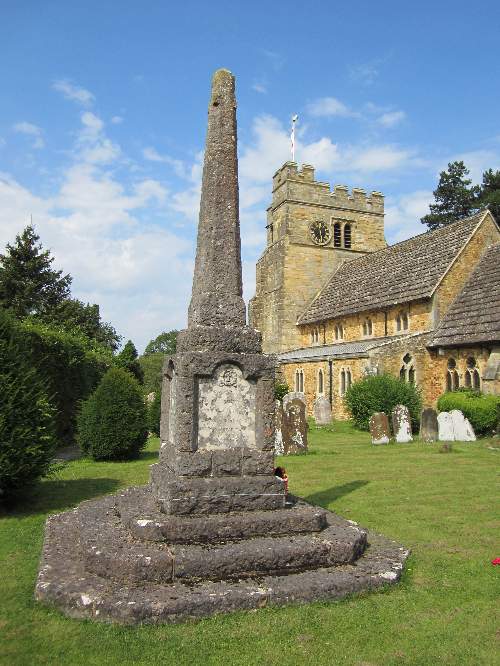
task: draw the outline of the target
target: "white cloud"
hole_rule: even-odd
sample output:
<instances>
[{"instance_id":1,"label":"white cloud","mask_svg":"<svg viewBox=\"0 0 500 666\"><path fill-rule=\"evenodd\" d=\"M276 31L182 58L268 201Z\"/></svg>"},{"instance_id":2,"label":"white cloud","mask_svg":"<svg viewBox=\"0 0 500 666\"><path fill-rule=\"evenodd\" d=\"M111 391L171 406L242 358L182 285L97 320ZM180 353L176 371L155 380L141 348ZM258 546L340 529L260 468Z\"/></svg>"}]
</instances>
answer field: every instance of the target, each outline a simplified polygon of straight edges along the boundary
<instances>
[{"instance_id":1,"label":"white cloud","mask_svg":"<svg viewBox=\"0 0 500 666\"><path fill-rule=\"evenodd\" d=\"M52 86L53 89L63 94L64 97L69 100L74 101L84 106L91 106L95 100L94 95L89 91L81 87L73 85L68 79L62 79L54 82Z\"/></svg>"},{"instance_id":2,"label":"white cloud","mask_svg":"<svg viewBox=\"0 0 500 666\"><path fill-rule=\"evenodd\" d=\"M331 117L335 116L342 117L358 117L359 114L351 110L341 101L333 97L324 97L316 100L307 105L307 110L309 114L315 117Z\"/></svg>"},{"instance_id":3,"label":"white cloud","mask_svg":"<svg viewBox=\"0 0 500 666\"><path fill-rule=\"evenodd\" d=\"M451 157L440 165L439 171L446 170L449 162L461 160L470 171L469 177L475 185L482 182L482 173L491 167L494 171L500 169L500 152L489 149L480 149L480 150L464 152Z\"/></svg>"},{"instance_id":4,"label":"white cloud","mask_svg":"<svg viewBox=\"0 0 500 666\"><path fill-rule=\"evenodd\" d=\"M379 75L379 66L382 61L376 60L375 61L358 64L349 67L349 74L351 79L366 85L371 85L375 82Z\"/></svg>"},{"instance_id":5,"label":"white cloud","mask_svg":"<svg viewBox=\"0 0 500 666\"><path fill-rule=\"evenodd\" d=\"M123 121L123 117L116 115L111 118L111 123L114 124L121 124Z\"/></svg>"},{"instance_id":6,"label":"white cloud","mask_svg":"<svg viewBox=\"0 0 500 666\"><path fill-rule=\"evenodd\" d=\"M36 125L25 121L16 123L13 127L13 130L17 133L19 133L33 137L34 141L32 147L36 149L42 149L45 145L42 134L43 134L42 129Z\"/></svg>"},{"instance_id":7,"label":"white cloud","mask_svg":"<svg viewBox=\"0 0 500 666\"><path fill-rule=\"evenodd\" d=\"M343 164L345 169L354 172L377 172L388 171L401 168L412 164L416 166L418 162L415 151L390 145L376 145L368 147L355 147L347 150L344 154Z\"/></svg>"},{"instance_id":8,"label":"white cloud","mask_svg":"<svg viewBox=\"0 0 500 666\"><path fill-rule=\"evenodd\" d=\"M384 113L377 118L377 122L383 126L388 128L393 127L403 121L406 117L405 112L401 111L393 111Z\"/></svg>"},{"instance_id":9,"label":"white cloud","mask_svg":"<svg viewBox=\"0 0 500 666\"><path fill-rule=\"evenodd\" d=\"M417 190L417 191L405 194L398 197L388 197L386 200L385 213L385 227L387 240L391 244L425 232L429 229L419 221L420 219L429 212L429 205L433 200L433 195L431 191L423 190Z\"/></svg>"},{"instance_id":10,"label":"white cloud","mask_svg":"<svg viewBox=\"0 0 500 666\"><path fill-rule=\"evenodd\" d=\"M79 157L83 162L91 164L104 164L112 162L118 159L121 154L120 146L112 142L104 133L104 122L92 112L85 112L81 114L81 121L83 126L78 135L78 145L81 150Z\"/></svg>"},{"instance_id":11,"label":"white cloud","mask_svg":"<svg viewBox=\"0 0 500 666\"><path fill-rule=\"evenodd\" d=\"M264 83L260 82L254 82L252 86L252 89L256 92L261 94L265 94L268 92L267 87Z\"/></svg>"}]
</instances>

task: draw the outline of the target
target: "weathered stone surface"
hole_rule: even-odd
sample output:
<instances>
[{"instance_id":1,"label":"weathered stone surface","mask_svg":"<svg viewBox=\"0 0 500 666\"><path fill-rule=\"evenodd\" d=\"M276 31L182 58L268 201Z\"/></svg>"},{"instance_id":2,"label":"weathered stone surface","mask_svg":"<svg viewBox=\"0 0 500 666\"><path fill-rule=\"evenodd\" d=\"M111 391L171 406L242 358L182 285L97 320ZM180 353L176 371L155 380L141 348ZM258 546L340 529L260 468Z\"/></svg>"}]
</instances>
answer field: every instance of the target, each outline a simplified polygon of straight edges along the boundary
<instances>
[{"instance_id":1,"label":"weathered stone surface","mask_svg":"<svg viewBox=\"0 0 500 666\"><path fill-rule=\"evenodd\" d=\"M169 623L213 615L219 613L293 603L302 603L311 601L340 599L348 595L393 584L399 580L408 552L405 548L376 534L366 533L370 547L352 564L321 568L278 576L262 575L240 581L205 581L187 585L177 582L165 585L153 582L131 585L115 584L113 580L84 571L80 554L75 546L78 542L78 522L73 511L52 516L48 519L40 569L35 594L37 599L54 605L71 617L126 624L149 623ZM328 523L350 525L354 536L359 527L328 512Z\"/></svg>"},{"instance_id":2,"label":"weathered stone surface","mask_svg":"<svg viewBox=\"0 0 500 666\"><path fill-rule=\"evenodd\" d=\"M289 392L283 397L282 404L283 410L286 411L288 404L293 400L301 400L306 406L306 401L305 394L301 392Z\"/></svg>"},{"instance_id":3,"label":"weathered stone surface","mask_svg":"<svg viewBox=\"0 0 500 666\"><path fill-rule=\"evenodd\" d=\"M437 441L439 432L437 413L435 409L427 408L422 410L420 424L420 438L425 442L432 442Z\"/></svg>"},{"instance_id":4,"label":"weathered stone surface","mask_svg":"<svg viewBox=\"0 0 500 666\"><path fill-rule=\"evenodd\" d=\"M283 451L285 455L307 452L307 424L305 410L305 403L299 399L292 399L287 402L286 407L283 412L282 423Z\"/></svg>"},{"instance_id":5,"label":"weathered stone surface","mask_svg":"<svg viewBox=\"0 0 500 666\"><path fill-rule=\"evenodd\" d=\"M390 433L388 417L385 413L381 412L379 413L374 413L371 417L369 423L372 445L388 444L390 440Z\"/></svg>"},{"instance_id":6,"label":"weathered stone surface","mask_svg":"<svg viewBox=\"0 0 500 666\"><path fill-rule=\"evenodd\" d=\"M452 410L450 414L452 422L454 434L454 439L457 441L461 441L465 442L470 441L476 441L475 434L469 420L464 417L463 413L459 410Z\"/></svg>"},{"instance_id":7,"label":"weathered stone surface","mask_svg":"<svg viewBox=\"0 0 500 666\"><path fill-rule=\"evenodd\" d=\"M313 407L313 415L317 426L321 426L330 424L332 420L332 412L329 400L323 396L319 396L314 402Z\"/></svg>"},{"instance_id":8,"label":"weathered stone surface","mask_svg":"<svg viewBox=\"0 0 500 666\"><path fill-rule=\"evenodd\" d=\"M437 417L438 423L438 427L439 441L454 441L455 437L452 417L450 413L446 412L440 412Z\"/></svg>"},{"instance_id":9,"label":"weathered stone surface","mask_svg":"<svg viewBox=\"0 0 500 666\"><path fill-rule=\"evenodd\" d=\"M274 422L275 428L275 438L274 451L275 455L284 455L283 436L282 432L283 418L283 409L282 404L280 400L275 400L275 418Z\"/></svg>"},{"instance_id":10,"label":"weathered stone surface","mask_svg":"<svg viewBox=\"0 0 500 666\"><path fill-rule=\"evenodd\" d=\"M413 441L410 414L408 408L404 405L396 405L393 409L391 415L394 437L397 443L407 443Z\"/></svg>"}]
</instances>

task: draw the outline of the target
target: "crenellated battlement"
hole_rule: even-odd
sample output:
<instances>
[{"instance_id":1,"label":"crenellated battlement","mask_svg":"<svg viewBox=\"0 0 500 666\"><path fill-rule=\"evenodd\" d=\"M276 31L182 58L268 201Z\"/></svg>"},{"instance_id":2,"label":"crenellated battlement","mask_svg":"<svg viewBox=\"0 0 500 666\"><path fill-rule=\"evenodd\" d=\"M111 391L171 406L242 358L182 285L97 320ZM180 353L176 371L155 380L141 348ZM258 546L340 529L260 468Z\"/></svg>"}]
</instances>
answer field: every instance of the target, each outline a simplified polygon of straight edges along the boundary
<instances>
[{"instance_id":1,"label":"crenellated battlement","mask_svg":"<svg viewBox=\"0 0 500 666\"><path fill-rule=\"evenodd\" d=\"M363 188L353 188L350 193L347 186L339 184L335 185L332 190L330 183L315 180L315 170L313 166L304 163L300 169L297 163L288 161L273 175L273 199L271 209L275 208L285 200L316 204L336 208L352 209L377 214L384 214L384 195L377 191L373 191L368 195Z\"/></svg>"}]
</instances>

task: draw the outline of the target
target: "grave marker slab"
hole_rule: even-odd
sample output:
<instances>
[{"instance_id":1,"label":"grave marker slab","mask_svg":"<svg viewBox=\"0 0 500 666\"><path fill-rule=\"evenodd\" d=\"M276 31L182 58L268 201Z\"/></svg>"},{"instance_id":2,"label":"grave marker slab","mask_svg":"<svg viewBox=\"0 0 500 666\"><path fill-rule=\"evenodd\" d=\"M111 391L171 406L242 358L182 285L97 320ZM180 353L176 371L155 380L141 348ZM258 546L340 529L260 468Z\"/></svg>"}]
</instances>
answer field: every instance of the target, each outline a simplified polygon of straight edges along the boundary
<instances>
[{"instance_id":1,"label":"grave marker slab","mask_svg":"<svg viewBox=\"0 0 500 666\"><path fill-rule=\"evenodd\" d=\"M454 441L455 437L452 417L449 412L440 412L437 417L438 423L439 441Z\"/></svg>"},{"instance_id":2,"label":"grave marker slab","mask_svg":"<svg viewBox=\"0 0 500 666\"><path fill-rule=\"evenodd\" d=\"M394 407L391 415L393 431L396 442L401 443L408 443L413 441L411 426L410 414L408 408L404 405L399 404Z\"/></svg>"},{"instance_id":3,"label":"grave marker slab","mask_svg":"<svg viewBox=\"0 0 500 666\"><path fill-rule=\"evenodd\" d=\"M438 419L436 410L430 408L426 408L421 412L420 429L420 436L423 441L428 443L437 441L439 432Z\"/></svg>"},{"instance_id":4,"label":"grave marker slab","mask_svg":"<svg viewBox=\"0 0 500 666\"><path fill-rule=\"evenodd\" d=\"M332 420L332 412L329 400L325 396L320 396L314 401L313 408L313 415L317 426L321 426L330 424Z\"/></svg>"},{"instance_id":5,"label":"grave marker slab","mask_svg":"<svg viewBox=\"0 0 500 666\"><path fill-rule=\"evenodd\" d=\"M306 418L305 405L302 400L296 398L288 401L286 407L283 411L282 431L283 439L283 447L285 455L303 453L307 451L307 423Z\"/></svg>"},{"instance_id":6,"label":"grave marker slab","mask_svg":"<svg viewBox=\"0 0 500 666\"><path fill-rule=\"evenodd\" d=\"M382 412L372 414L369 422L370 432L373 445L377 445L388 444L390 440L390 431L388 418L386 414Z\"/></svg>"}]
</instances>

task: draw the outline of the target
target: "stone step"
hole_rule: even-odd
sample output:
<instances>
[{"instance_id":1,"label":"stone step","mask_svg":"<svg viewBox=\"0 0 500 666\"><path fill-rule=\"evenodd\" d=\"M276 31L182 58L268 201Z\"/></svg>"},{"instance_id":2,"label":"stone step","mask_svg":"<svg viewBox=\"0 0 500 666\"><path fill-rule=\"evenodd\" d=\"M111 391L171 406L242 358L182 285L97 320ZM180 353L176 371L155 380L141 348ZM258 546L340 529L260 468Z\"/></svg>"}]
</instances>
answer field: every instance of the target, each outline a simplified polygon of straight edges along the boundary
<instances>
[{"instance_id":1,"label":"stone step","mask_svg":"<svg viewBox=\"0 0 500 666\"><path fill-rule=\"evenodd\" d=\"M75 546L79 537L79 524L73 511L52 516L48 519L40 569L35 592L36 599L57 607L68 616L124 624L149 623L173 623L238 610L247 610L293 603L336 600L352 594L375 589L397 583L409 551L399 544L378 535L368 533L369 546L355 564L324 568L281 576L261 576L241 581L203 582L188 585L177 582L173 584L146 583L119 585L105 578L84 571L79 550Z\"/></svg>"},{"instance_id":2,"label":"stone step","mask_svg":"<svg viewBox=\"0 0 500 666\"><path fill-rule=\"evenodd\" d=\"M84 503L76 512L80 526L80 545L85 568L91 573L125 582L147 581L168 583L177 580L217 580L240 579L259 575L278 574L283 575L308 569L351 563L360 556L366 547L366 532L348 523L331 525L319 532L304 535L260 537L215 545L175 545L160 543L138 543L131 538L116 512L116 504L107 498L101 501ZM251 519L252 511L241 519Z\"/></svg>"},{"instance_id":3,"label":"stone step","mask_svg":"<svg viewBox=\"0 0 500 666\"><path fill-rule=\"evenodd\" d=\"M272 511L257 511L238 513L216 514L201 516L169 516L159 511L149 486L141 486L127 489L118 496L117 507L123 523L128 529L133 537L139 540L165 542L172 544L212 544L270 535L277 536L318 532L327 527L326 510L293 499L286 508Z\"/></svg>"}]
</instances>

